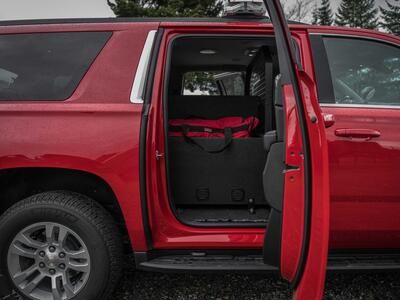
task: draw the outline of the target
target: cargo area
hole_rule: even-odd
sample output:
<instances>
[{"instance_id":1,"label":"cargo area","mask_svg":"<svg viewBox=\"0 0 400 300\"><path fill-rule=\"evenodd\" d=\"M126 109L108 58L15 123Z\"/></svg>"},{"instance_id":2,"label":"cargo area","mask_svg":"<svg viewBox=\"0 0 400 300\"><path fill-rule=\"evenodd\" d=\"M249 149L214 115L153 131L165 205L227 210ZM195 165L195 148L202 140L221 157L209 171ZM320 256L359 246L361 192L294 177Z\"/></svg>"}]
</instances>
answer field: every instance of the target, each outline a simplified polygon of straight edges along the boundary
<instances>
[{"instance_id":1,"label":"cargo area","mask_svg":"<svg viewBox=\"0 0 400 300\"><path fill-rule=\"evenodd\" d=\"M276 126L273 95L275 78L279 72L274 38L262 36L184 36L174 40L169 51L168 82L164 108L168 125L166 129L168 186L170 202L177 218L183 223L195 226L262 227L268 222L269 208L266 200L263 183L263 174L266 164L268 153L264 146L264 133L274 131ZM241 123L237 127L229 128L231 136L227 137L225 128L216 129L206 124L221 123L224 118L254 122L247 127ZM206 126L191 126L197 120Z\"/></svg>"}]
</instances>

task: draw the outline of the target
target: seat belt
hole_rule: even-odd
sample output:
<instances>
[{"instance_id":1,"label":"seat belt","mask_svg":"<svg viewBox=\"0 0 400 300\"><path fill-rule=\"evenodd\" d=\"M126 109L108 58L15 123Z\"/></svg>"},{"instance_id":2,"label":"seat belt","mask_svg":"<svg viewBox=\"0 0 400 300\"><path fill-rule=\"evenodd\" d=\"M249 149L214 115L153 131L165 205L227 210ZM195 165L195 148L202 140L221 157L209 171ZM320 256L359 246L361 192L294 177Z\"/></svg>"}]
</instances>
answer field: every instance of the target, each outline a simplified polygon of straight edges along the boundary
<instances>
[{"instance_id":1,"label":"seat belt","mask_svg":"<svg viewBox=\"0 0 400 300\"><path fill-rule=\"evenodd\" d=\"M274 115L273 102L274 104L273 95L273 86L274 82L273 77L273 64L270 58L265 64L265 125L265 132L269 132L269 131L273 130Z\"/></svg>"}]
</instances>

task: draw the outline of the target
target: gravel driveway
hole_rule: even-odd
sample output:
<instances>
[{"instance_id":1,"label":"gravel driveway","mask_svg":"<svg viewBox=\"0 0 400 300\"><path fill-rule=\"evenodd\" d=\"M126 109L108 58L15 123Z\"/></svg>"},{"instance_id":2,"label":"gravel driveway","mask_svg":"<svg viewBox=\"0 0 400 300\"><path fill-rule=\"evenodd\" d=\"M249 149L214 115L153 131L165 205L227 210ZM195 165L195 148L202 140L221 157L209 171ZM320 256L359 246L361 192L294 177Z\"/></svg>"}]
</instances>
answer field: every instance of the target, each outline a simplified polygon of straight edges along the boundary
<instances>
[{"instance_id":1,"label":"gravel driveway","mask_svg":"<svg viewBox=\"0 0 400 300\"><path fill-rule=\"evenodd\" d=\"M166 274L142 272L135 272L127 270L113 300L170 299L176 300L185 299L197 299L206 300L217 299L221 300L230 299L242 299L246 300L255 299L290 299L290 292L287 284L272 276L258 275L216 274L200 275L178 274ZM400 299L400 273L390 273L358 274L332 273L328 275L325 295L325 299L338 299L342 300L361 299L375 300L380 299Z\"/></svg>"}]
</instances>

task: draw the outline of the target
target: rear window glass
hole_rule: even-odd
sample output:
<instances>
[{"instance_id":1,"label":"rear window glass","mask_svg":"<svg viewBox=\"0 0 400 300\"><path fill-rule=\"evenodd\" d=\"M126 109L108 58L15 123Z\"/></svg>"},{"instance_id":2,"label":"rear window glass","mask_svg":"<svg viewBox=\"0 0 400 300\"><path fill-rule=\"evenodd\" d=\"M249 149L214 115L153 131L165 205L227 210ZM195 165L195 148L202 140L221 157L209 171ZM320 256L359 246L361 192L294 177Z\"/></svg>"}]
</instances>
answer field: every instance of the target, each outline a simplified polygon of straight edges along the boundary
<instances>
[{"instance_id":1,"label":"rear window glass","mask_svg":"<svg viewBox=\"0 0 400 300\"><path fill-rule=\"evenodd\" d=\"M183 84L182 95L199 95L222 96L242 96L245 94L244 73L240 72L204 71L196 71L192 72L186 72L183 77Z\"/></svg>"},{"instance_id":2,"label":"rear window glass","mask_svg":"<svg viewBox=\"0 0 400 300\"><path fill-rule=\"evenodd\" d=\"M45 33L23 34L0 35L0 100L64 100L71 96L87 70L110 36L111 32L67 32L63 33Z\"/></svg>"}]
</instances>

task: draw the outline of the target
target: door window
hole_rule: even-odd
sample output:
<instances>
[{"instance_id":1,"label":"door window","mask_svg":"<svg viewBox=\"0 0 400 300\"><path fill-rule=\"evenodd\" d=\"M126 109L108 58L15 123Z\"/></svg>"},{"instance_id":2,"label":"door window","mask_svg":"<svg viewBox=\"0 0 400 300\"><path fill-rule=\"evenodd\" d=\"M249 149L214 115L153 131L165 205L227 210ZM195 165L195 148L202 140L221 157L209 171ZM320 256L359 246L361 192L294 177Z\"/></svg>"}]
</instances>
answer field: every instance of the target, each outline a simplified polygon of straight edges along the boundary
<instances>
[{"instance_id":1,"label":"door window","mask_svg":"<svg viewBox=\"0 0 400 300\"><path fill-rule=\"evenodd\" d=\"M242 72L204 71L195 71L191 72L186 72L183 77L183 86L182 95L196 95L227 96L243 96L245 92L243 75Z\"/></svg>"},{"instance_id":2,"label":"door window","mask_svg":"<svg viewBox=\"0 0 400 300\"><path fill-rule=\"evenodd\" d=\"M321 102L334 102L340 104L390 105L396 105L400 106L400 48L386 43L369 40L349 38L325 37L324 42L326 51L332 80L334 99L320 99Z\"/></svg>"}]
</instances>

